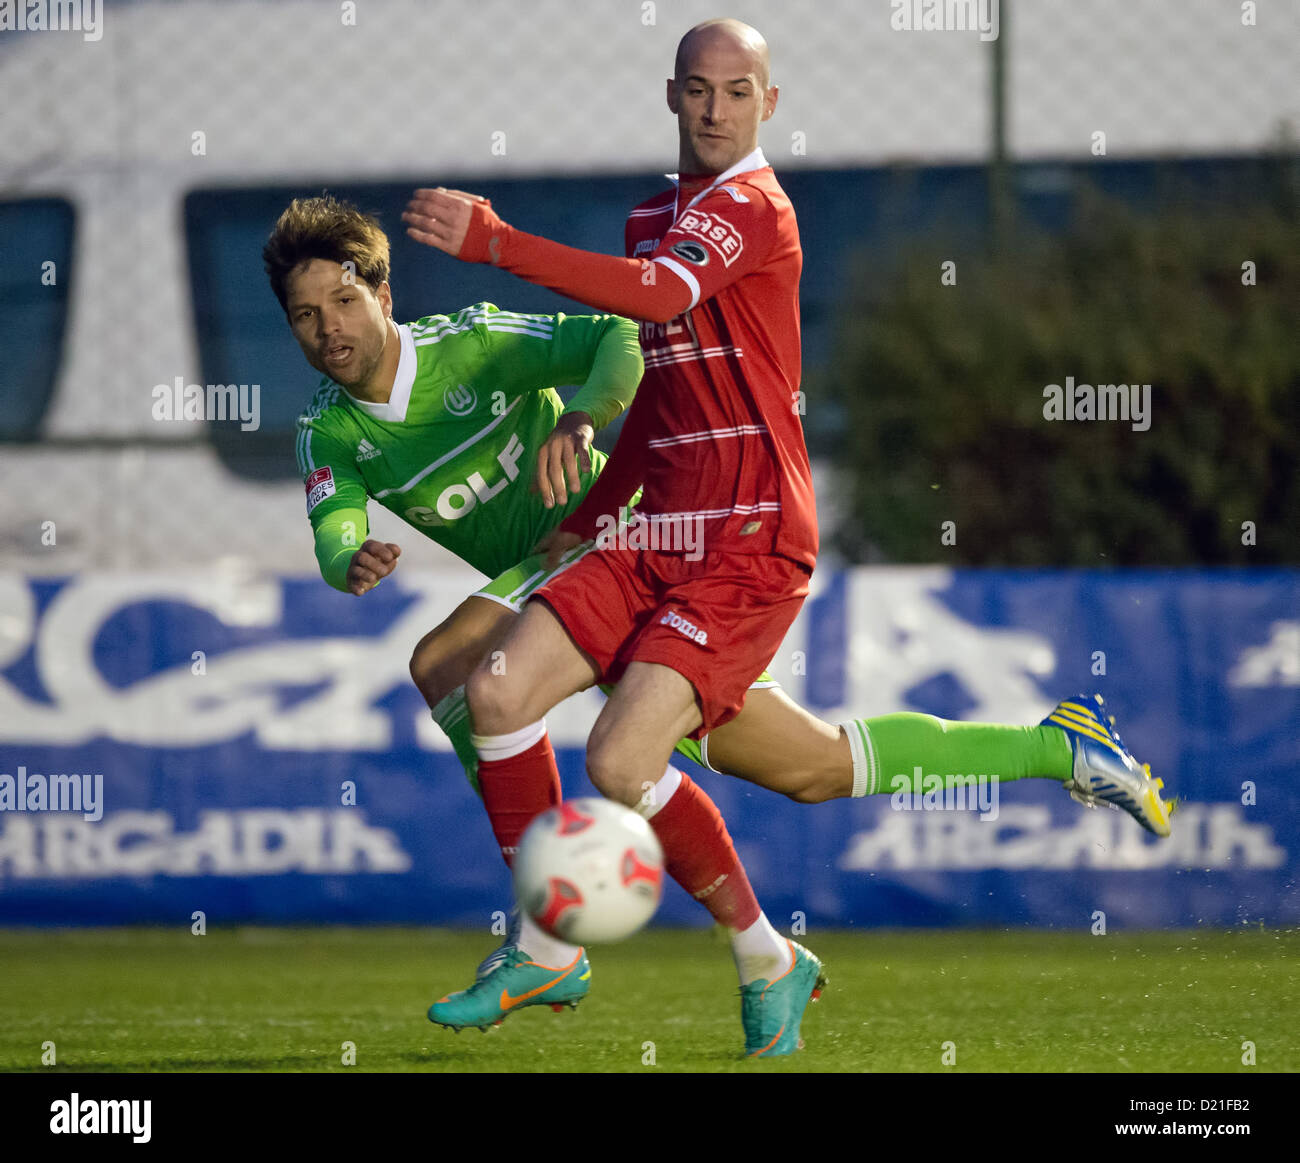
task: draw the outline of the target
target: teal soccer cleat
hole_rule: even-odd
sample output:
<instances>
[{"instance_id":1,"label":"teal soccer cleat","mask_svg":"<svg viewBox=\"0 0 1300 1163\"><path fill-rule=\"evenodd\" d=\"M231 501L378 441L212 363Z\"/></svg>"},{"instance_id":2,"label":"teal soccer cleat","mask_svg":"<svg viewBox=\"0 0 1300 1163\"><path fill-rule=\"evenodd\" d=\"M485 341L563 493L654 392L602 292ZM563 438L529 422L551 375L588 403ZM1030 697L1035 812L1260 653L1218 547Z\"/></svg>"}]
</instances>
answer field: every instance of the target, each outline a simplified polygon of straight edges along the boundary
<instances>
[{"instance_id":1,"label":"teal soccer cleat","mask_svg":"<svg viewBox=\"0 0 1300 1163\"><path fill-rule=\"evenodd\" d=\"M507 932L503 944L486 956L476 969L476 981L481 980L502 963L510 952L517 950L520 936L521 923L519 909L515 907L510 910Z\"/></svg>"},{"instance_id":2,"label":"teal soccer cleat","mask_svg":"<svg viewBox=\"0 0 1300 1163\"><path fill-rule=\"evenodd\" d=\"M771 982L761 979L741 987L742 1020L746 1041L745 1054L754 1057L770 1057L786 1055L804 1047L799 1028L807 1005L818 999L827 982L822 963L804 947L790 941L794 961L789 971Z\"/></svg>"},{"instance_id":3,"label":"teal soccer cleat","mask_svg":"<svg viewBox=\"0 0 1300 1163\"><path fill-rule=\"evenodd\" d=\"M1041 724L1055 726L1065 731L1073 752L1073 777L1064 785L1074 799L1092 808L1101 802L1129 813L1147 830L1163 838L1170 835L1170 814L1175 804L1166 805L1161 798L1162 780L1152 778L1149 765L1140 765L1124 745L1114 727L1114 718L1107 715L1102 696L1094 694L1063 700Z\"/></svg>"},{"instance_id":4,"label":"teal soccer cleat","mask_svg":"<svg viewBox=\"0 0 1300 1163\"><path fill-rule=\"evenodd\" d=\"M430 1007L427 1017L434 1023L457 1031L467 1027L476 1027L484 1031L502 1022L507 1015L519 1009L535 1005L550 1005L557 1013L566 1005L573 1009L586 995L590 986L591 969L584 950L580 950L572 962L563 967L548 967L532 961L525 952L517 947L504 947L488 959L496 961L467 989L441 998Z\"/></svg>"}]
</instances>

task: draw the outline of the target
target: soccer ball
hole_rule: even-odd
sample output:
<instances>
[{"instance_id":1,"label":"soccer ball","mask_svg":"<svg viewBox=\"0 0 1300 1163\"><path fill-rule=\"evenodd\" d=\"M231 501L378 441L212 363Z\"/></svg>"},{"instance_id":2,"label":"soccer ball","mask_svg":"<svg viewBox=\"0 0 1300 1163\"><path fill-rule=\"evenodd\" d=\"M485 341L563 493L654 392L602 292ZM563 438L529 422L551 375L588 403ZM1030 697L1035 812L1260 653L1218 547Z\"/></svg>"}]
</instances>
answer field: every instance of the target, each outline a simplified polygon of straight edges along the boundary
<instances>
[{"instance_id":1,"label":"soccer ball","mask_svg":"<svg viewBox=\"0 0 1300 1163\"><path fill-rule=\"evenodd\" d=\"M648 823L634 811L608 800L591 797L568 800L536 817L524 833L512 868L517 902L543 930L567 942L580 945L622 940L640 929L654 914L661 898L663 875L662 850Z\"/></svg>"}]
</instances>

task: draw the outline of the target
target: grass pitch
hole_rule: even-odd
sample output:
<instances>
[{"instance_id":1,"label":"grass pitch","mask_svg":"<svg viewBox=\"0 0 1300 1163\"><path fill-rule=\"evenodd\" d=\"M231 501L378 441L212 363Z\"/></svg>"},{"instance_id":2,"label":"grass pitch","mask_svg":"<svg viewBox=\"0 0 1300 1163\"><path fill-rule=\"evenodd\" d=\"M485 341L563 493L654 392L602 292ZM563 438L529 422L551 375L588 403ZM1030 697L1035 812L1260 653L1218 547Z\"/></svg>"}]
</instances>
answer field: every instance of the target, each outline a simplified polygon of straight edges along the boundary
<instances>
[{"instance_id":1,"label":"grass pitch","mask_svg":"<svg viewBox=\"0 0 1300 1163\"><path fill-rule=\"evenodd\" d=\"M496 940L482 932L389 928L321 929L251 928L197 935L160 930L0 931L0 1071L96 1071L673 1072L678 1071L1271 1072L1300 1070L1300 931L1235 930L1096 936L1022 931L812 931L802 940L825 961L831 985L803 1021L807 1049L787 1060L744 1061L735 976L726 944L709 931L654 930L592 954L592 992L577 1010L524 1009L487 1034L435 1029L424 1016L432 999L470 983L474 967ZM1255 1043L1256 1066L1242 1065L1244 1041ZM54 1042L56 1065L42 1065L42 1044ZM346 1042L355 1044L355 1066L343 1064Z\"/></svg>"}]
</instances>

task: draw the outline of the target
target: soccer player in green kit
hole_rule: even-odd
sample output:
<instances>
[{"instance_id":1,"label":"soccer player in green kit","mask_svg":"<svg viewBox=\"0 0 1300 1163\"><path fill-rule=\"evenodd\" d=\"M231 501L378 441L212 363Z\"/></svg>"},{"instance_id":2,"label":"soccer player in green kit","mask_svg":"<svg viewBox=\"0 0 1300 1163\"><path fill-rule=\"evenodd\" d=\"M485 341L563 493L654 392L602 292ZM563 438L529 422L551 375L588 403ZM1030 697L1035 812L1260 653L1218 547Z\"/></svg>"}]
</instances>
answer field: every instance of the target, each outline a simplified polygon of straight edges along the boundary
<instances>
[{"instance_id":1,"label":"soccer player in green kit","mask_svg":"<svg viewBox=\"0 0 1300 1163\"><path fill-rule=\"evenodd\" d=\"M297 452L322 576L334 588L361 596L397 567L399 546L367 539L366 504L371 498L493 579L415 646L410 673L475 785L476 756L463 692L464 679L503 638L529 594L579 557L586 546L568 552L553 569L536 547L577 506L606 459L589 445L595 430L612 421L630 402L643 369L635 324L615 316L521 315L483 304L399 326L392 317L388 240L377 222L344 203L326 197L295 200L281 216L263 253L269 277L304 356L326 378L299 422ZM1066 700L1038 727L952 722L909 712L830 725L803 710L763 675L737 717L701 741L684 741L679 750L694 760L809 804L847 796L922 790L922 773L940 773L947 784L966 772L988 772L988 779L1055 778L1085 803L1106 802L1126 810L1151 832L1168 835L1168 815L1156 782L1133 761L1090 699ZM508 952L518 946L538 961L559 955L554 940L523 918L523 929L480 965L480 982L500 969ZM471 1007L474 1017L445 1023L487 1025L505 1015ZM553 385L583 384L566 408ZM544 988L521 1004L553 1002Z\"/></svg>"}]
</instances>

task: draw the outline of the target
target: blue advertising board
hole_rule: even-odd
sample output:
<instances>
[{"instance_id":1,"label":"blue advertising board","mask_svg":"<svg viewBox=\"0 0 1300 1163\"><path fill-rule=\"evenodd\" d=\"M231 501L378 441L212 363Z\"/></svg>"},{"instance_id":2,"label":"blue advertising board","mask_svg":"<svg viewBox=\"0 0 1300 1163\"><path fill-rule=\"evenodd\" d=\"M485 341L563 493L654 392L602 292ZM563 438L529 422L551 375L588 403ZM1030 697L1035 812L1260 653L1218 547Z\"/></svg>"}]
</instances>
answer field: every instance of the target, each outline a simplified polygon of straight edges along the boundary
<instances>
[{"instance_id":1,"label":"blue advertising board","mask_svg":"<svg viewBox=\"0 0 1300 1163\"><path fill-rule=\"evenodd\" d=\"M195 574L91 574L60 580L0 577L0 924L183 923L201 909L211 923L400 922L479 925L508 904L509 884L482 808L406 672L411 647L477 584L463 571L409 571L357 601L312 578ZM720 806L763 904L776 924L1080 926L1098 909L1118 928L1300 922L1300 574L1294 571L957 571L935 568L859 568L823 572L771 670L793 696L831 722L907 709L975 721L1037 723L1063 695L1103 692L1133 749L1182 801L1171 839L1156 840L1119 812L1083 809L1050 780L1005 784L993 812L909 810L888 795L805 806L729 777L692 770ZM581 749L601 697L588 692L548 716L568 795L590 793ZM705 912L673 885L657 922L707 924Z\"/></svg>"}]
</instances>

